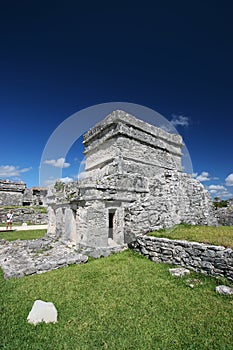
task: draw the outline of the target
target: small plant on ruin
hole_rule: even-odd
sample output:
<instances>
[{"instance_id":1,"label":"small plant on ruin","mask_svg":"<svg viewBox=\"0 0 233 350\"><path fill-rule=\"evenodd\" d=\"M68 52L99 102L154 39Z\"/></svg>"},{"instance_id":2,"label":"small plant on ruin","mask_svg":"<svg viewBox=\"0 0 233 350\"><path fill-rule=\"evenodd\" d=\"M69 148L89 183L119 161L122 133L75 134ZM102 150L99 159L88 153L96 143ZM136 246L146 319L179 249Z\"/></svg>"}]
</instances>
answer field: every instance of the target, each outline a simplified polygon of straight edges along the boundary
<instances>
[{"instance_id":1,"label":"small plant on ruin","mask_svg":"<svg viewBox=\"0 0 233 350\"><path fill-rule=\"evenodd\" d=\"M58 192L64 192L65 185L64 182L60 181L57 181L54 186L54 187L57 193Z\"/></svg>"}]
</instances>

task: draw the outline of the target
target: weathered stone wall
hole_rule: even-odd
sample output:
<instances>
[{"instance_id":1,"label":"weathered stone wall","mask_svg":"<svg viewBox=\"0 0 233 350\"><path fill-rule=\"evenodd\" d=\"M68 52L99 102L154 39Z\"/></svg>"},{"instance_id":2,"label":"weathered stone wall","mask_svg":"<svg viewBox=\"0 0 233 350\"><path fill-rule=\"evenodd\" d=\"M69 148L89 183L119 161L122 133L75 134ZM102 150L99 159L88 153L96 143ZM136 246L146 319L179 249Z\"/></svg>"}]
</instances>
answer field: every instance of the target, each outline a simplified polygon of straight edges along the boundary
<instances>
[{"instance_id":1,"label":"weathered stone wall","mask_svg":"<svg viewBox=\"0 0 233 350\"><path fill-rule=\"evenodd\" d=\"M215 210L215 214L217 218L219 225L228 226L233 226L233 206L228 206L230 207L222 208L218 208Z\"/></svg>"},{"instance_id":2,"label":"weathered stone wall","mask_svg":"<svg viewBox=\"0 0 233 350\"><path fill-rule=\"evenodd\" d=\"M3 206L3 205L5 206L18 205L22 205L23 195L22 193L18 192L13 192L3 191L5 192L0 192L0 205Z\"/></svg>"},{"instance_id":3,"label":"weathered stone wall","mask_svg":"<svg viewBox=\"0 0 233 350\"><path fill-rule=\"evenodd\" d=\"M21 207L23 208L18 208L12 209L14 214L13 219L13 226L16 222L18 223L29 222L33 224L47 224L48 222L48 214L43 212L37 211L32 208L28 207ZM0 208L0 222L4 223L5 221L6 223L6 216L9 211L8 209Z\"/></svg>"},{"instance_id":4,"label":"weathered stone wall","mask_svg":"<svg viewBox=\"0 0 233 350\"><path fill-rule=\"evenodd\" d=\"M161 262L186 267L195 271L210 275L224 277L233 282L233 253L232 249L219 246L207 245L200 243L166 239L167 238L160 238L145 236L138 236L135 242L131 243L130 247L155 262Z\"/></svg>"},{"instance_id":5,"label":"weathered stone wall","mask_svg":"<svg viewBox=\"0 0 233 350\"><path fill-rule=\"evenodd\" d=\"M217 222L214 216L214 212L209 195L200 182L195 180L191 176L178 172L168 171L162 174L158 174L152 179L150 179L148 193L138 194L136 202L129 203L126 209L125 220L125 236L132 235L144 234L154 230L173 226L182 222L199 225L216 225Z\"/></svg>"}]
</instances>

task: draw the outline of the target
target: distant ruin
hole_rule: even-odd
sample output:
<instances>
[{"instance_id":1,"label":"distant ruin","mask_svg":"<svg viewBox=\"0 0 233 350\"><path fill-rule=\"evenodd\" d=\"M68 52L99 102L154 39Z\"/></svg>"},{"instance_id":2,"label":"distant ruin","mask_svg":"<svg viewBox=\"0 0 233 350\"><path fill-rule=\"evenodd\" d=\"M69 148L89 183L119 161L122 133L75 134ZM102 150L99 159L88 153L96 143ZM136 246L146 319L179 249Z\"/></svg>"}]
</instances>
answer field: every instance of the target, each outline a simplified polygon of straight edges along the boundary
<instances>
[{"instance_id":1,"label":"distant ruin","mask_svg":"<svg viewBox=\"0 0 233 350\"><path fill-rule=\"evenodd\" d=\"M9 180L0 180L0 206L30 206L32 205L36 206L41 205L45 205L46 201L47 189L39 187L34 187L30 189L25 186L27 185L23 182L13 182Z\"/></svg>"},{"instance_id":2,"label":"distant ruin","mask_svg":"<svg viewBox=\"0 0 233 350\"><path fill-rule=\"evenodd\" d=\"M7 180L0 180L0 222L5 222L7 213L10 208L14 209L14 222L20 223L27 222L35 224L42 224L47 223L48 220L46 206L46 201L47 189L40 187L27 188L25 182L14 182Z\"/></svg>"},{"instance_id":3,"label":"distant ruin","mask_svg":"<svg viewBox=\"0 0 233 350\"><path fill-rule=\"evenodd\" d=\"M169 133L145 122L121 110L116 110L89 130L84 136L85 171L78 182L67 184L58 183L49 189L47 199L49 219L48 232L57 238L67 242L71 242L81 248L93 250L96 255L109 248L126 244L133 241L138 234L144 234L151 231L172 226L182 222L194 224L211 225L217 224L213 211L212 203L208 192L200 182L183 172L181 162L183 142L181 136Z\"/></svg>"}]
</instances>

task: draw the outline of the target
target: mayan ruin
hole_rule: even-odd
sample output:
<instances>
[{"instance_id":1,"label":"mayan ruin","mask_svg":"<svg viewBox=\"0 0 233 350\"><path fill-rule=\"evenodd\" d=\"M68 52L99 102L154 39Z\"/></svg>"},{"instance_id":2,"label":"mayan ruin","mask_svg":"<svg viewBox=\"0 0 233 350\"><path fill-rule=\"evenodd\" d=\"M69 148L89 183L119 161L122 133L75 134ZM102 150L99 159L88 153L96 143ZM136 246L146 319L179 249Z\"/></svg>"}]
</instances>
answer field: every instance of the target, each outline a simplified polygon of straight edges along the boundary
<instances>
[{"instance_id":1,"label":"mayan ruin","mask_svg":"<svg viewBox=\"0 0 233 350\"><path fill-rule=\"evenodd\" d=\"M49 189L47 199L49 220L48 227L48 232L57 238L67 242L71 242L81 248L88 248L100 251L115 246L120 246L132 242L138 234L145 234L151 231L172 226L183 222L192 224L207 225L216 225L216 220L214 216L212 203L208 192L200 182L183 172L181 162L183 142L181 136L169 133L145 122L121 110L116 110L90 129L84 136L85 171L78 182L66 184L58 183Z\"/></svg>"}]
</instances>

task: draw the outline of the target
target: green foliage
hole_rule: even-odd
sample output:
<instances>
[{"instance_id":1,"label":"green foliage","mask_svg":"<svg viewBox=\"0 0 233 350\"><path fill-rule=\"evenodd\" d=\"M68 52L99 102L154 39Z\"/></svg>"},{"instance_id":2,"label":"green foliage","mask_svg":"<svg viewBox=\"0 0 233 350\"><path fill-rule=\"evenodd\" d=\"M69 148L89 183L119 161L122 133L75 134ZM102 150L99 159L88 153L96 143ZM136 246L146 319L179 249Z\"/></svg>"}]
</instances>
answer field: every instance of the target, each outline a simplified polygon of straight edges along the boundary
<instances>
[{"instance_id":1,"label":"green foliage","mask_svg":"<svg viewBox=\"0 0 233 350\"><path fill-rule=\"evenodd\" d=\"M64 192L65 184L65 183L61 181L57 181L54 186L55 190L58 192Z\"/></svg>"},{"instance_id":2,"label":"green foliage","mask_svg":"<svg viewBox=\"0 0 233 350\"><path fill-rule=\"evenodd\" d=\"M228 200L220 200L220 199L219 197L215 197L213 202L213 206L216 208L220 208L227 207L228 205Z\"/></svg>"},{"instance_id":3,"label":"green foliage","mask_svg":"<svg viewBox=\"0 0 233 350\"><path fill-rule=\"evenodd\" d=\"M173 349L180 350L210 350L232 350L232 319L233 315L232 298L216 294L215 289L217 283L221 285L222 281L192 273L188 278L197 281L194 288L190 288L186 278L176 278L170 275L168 271L169 265L157 264L131 251L127 251L107 258L93 260L85 265L75 265L39 275L30 276L19 279L4 280L0 273L0 320L1 348L9 350L21 349L38 350L62 350L66 349L85 350L105 349L118 350L169 350ZM27 323L26 319L33 304L36 299L53 302L58 310L58 324L41 324L34 326Z\"/></svg>"},{"instance_id":4,"label":"green foliage","mask_svg":"<svg viewBox=\"0 0 233 350\"><path fill-rule=\"evenodd\" d=\"M47 214L47 212L48 212L46 207L40 206L31 206L33 207L29 207L27 208L31 208L35 211L41 213Z\"/></svg>"},{"instance_id":5,"label":"green foliage","mask_svg":"<svg viewBox=\"0 0 233 350\"><path fill-rule=\"evenodd\" d=\"M221 245L227 247L233 248L233 226L220 226L216 227L210 226L197 226L186 224L181 224L170 228L156 231L154 231L148 234L150 236L161 237L173 239L192 241L206 243L206 244Z\"/></svg>"}]
</instances>

